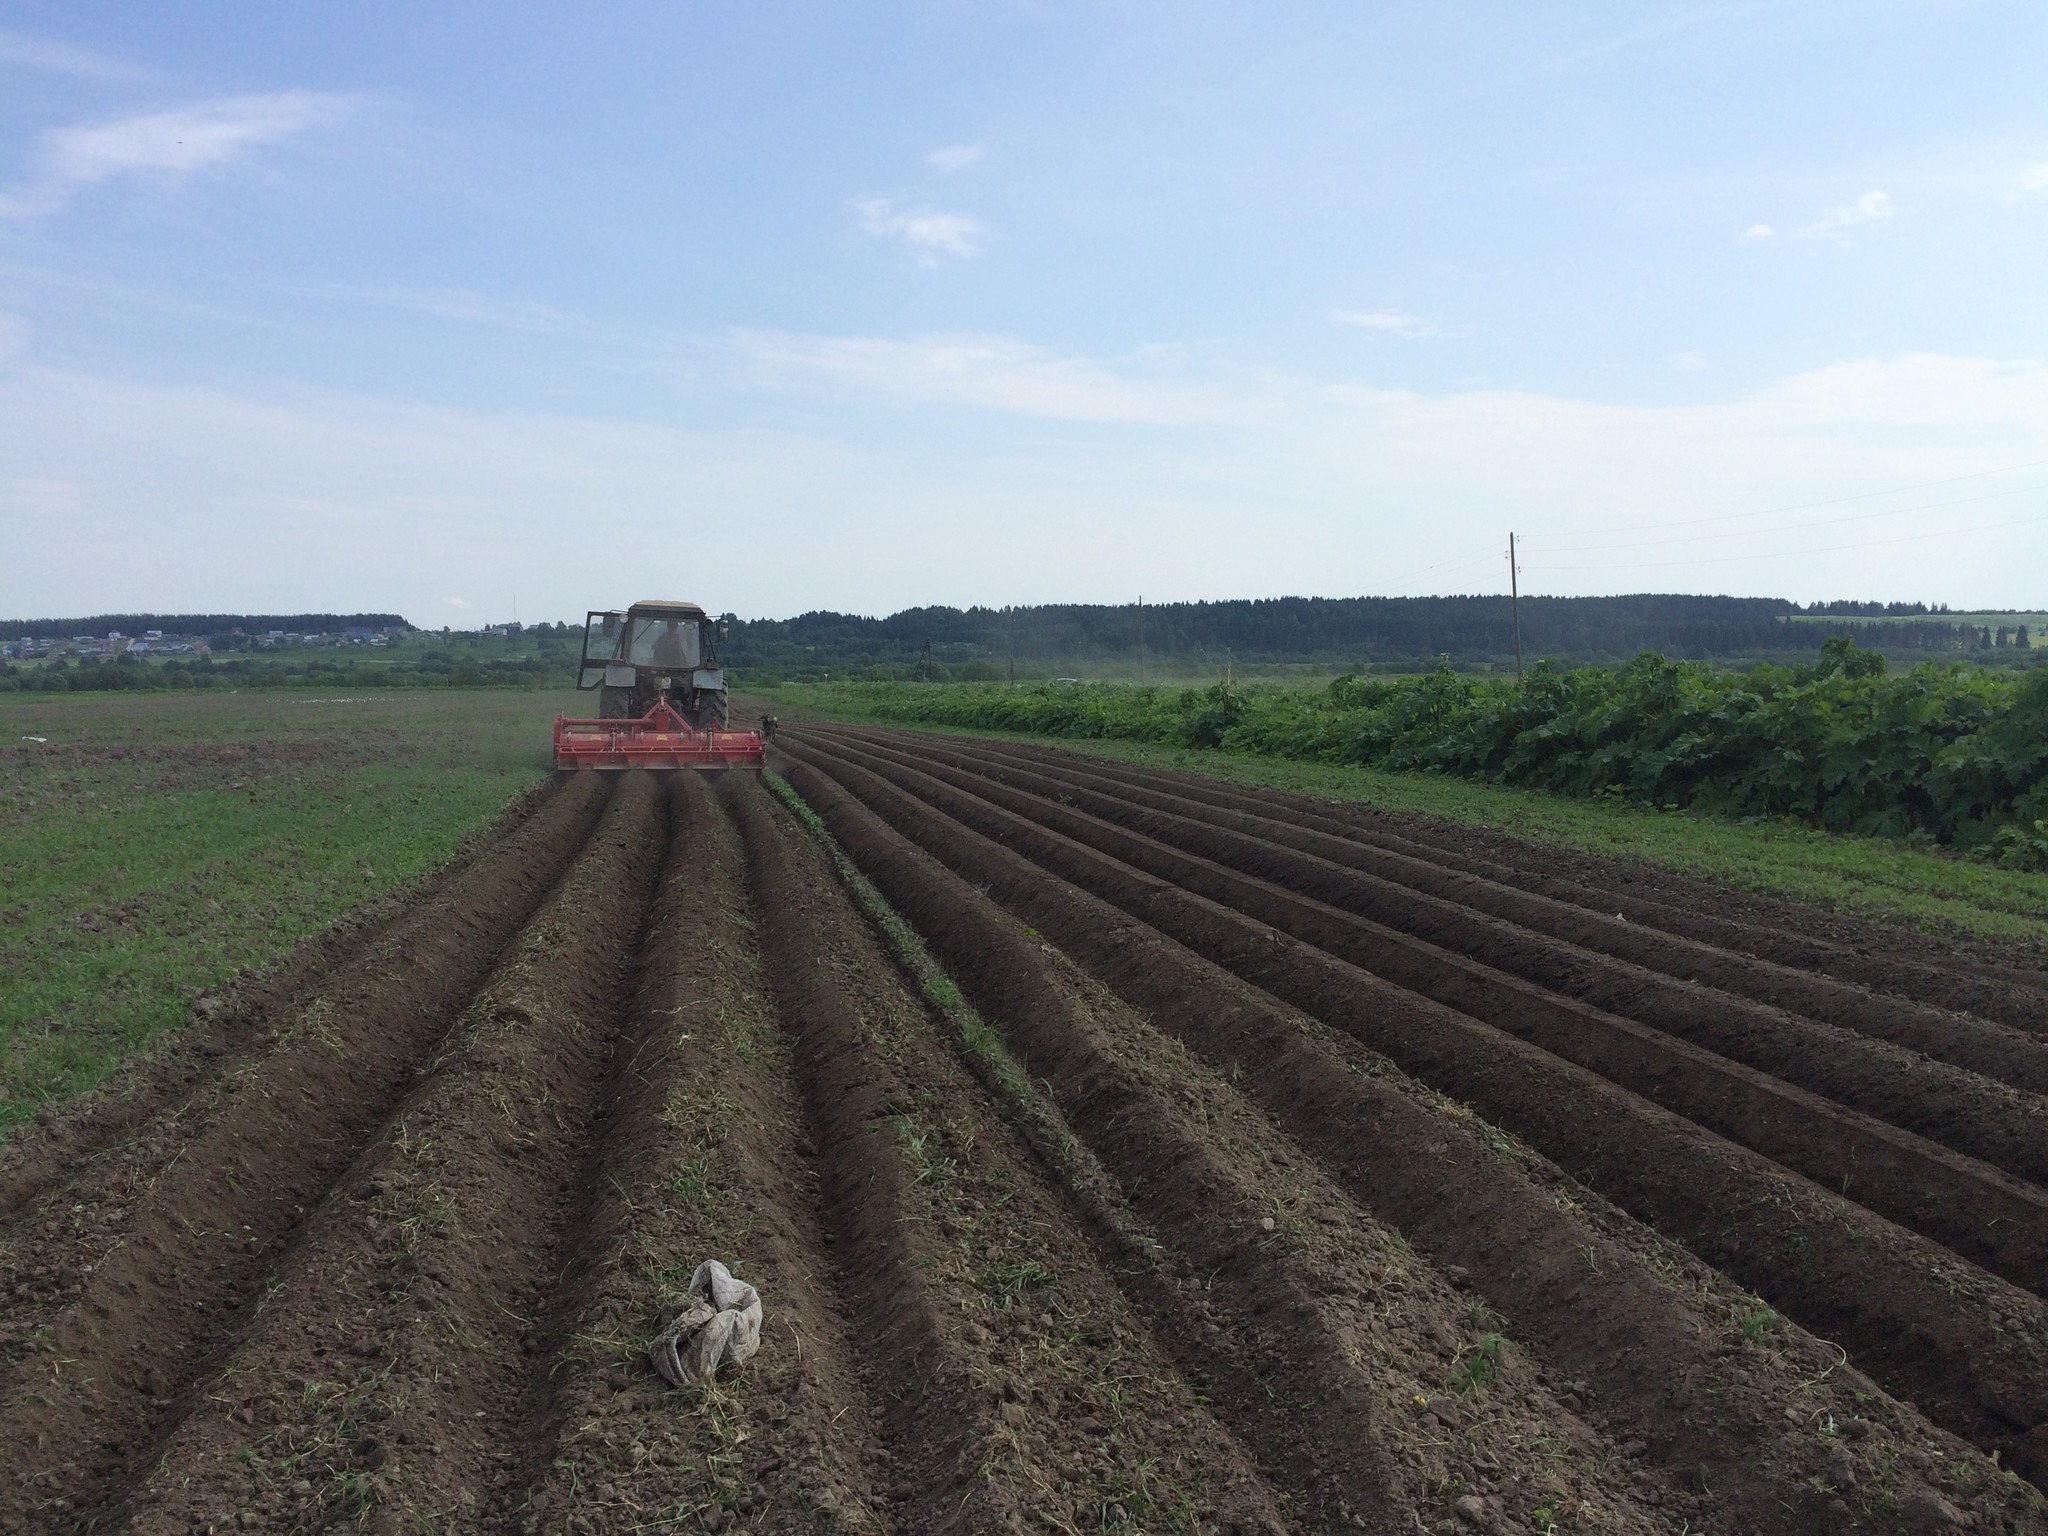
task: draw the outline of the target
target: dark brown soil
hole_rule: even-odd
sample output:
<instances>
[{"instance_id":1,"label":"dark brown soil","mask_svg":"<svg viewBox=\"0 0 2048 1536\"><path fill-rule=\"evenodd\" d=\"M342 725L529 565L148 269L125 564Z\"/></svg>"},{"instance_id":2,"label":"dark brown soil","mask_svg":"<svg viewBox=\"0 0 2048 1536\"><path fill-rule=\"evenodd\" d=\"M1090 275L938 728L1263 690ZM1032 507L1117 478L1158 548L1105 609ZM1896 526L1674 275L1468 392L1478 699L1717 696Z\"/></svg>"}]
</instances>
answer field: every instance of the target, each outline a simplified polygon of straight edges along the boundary
<instances>
[{"instance_id":1,"label":"dark brown soil","mask_svg":"<svg viewBox=\"0 0 2048 1536\"><path fill-rule=\"evenodd\" d=\"M886 1532L890 1476L874 1407L859 1385L860 1348L829 1278L831 1247L819 1209L816 1149L807 1137L789 1058L766 989L749 909L745 850L705 781L683 774L672 778L670 855L644 944L632 1042L617 1061L608 1123L602 1127L582 1279L565 1286L553 1326L560 1342L533 1352L536 1411L524 1508L497 1529L590 1532L633 1530L666 1518L682 1529ZM720 1257L764 1294L763 1349L750 1364L701 1393L673 1392L649 1369L644 1350L664 1307L680 1300L697 1262Z\"/></svg>"},{"instance_id":2,"label":"dark brown soil","mask_svg":"<svg viewBox=\"0 0 2048 1536\"><path fill-rule=\"evenodd\" d=\"M1050 950L1040 939L873 826L848 822L849 806L824 791L817 799L855 854L1007 1032L1074 1132L1113 1180L1156 1256L1180 1299L1169 1338L1222 1417L1284 1491L1297 1529L1389 1528L1384 1511L1405 1509L1452 1519L1458 1489L1532 1509L1554 1502L1573 1506L1584 1529L1662 1530L1659 1489L1630 1487L1641 1474L1625 1464L1588 1479L1585 1466L1532 1466L1516 1449L1547 1435L1599 1466L1615 1449L1548 1391L1518 1345L1508 1349L1484 1392L1459 1393L1454 1383L1500 1321L1416 1258L1398 1233L1374 1220L1287 1135L1226 1082Z\"/></svg>"},{"instance_id":3,"label":"dark brown soil","mask_svg":"<svg viewBox=\"0 0 2048 1536\"><path fill-rule=\"evenodd\" d=\"M898 1457L925 1469L901 1489L898 1526L908 1529L1090 1528L1111 1504L1144 1525L1174 1514L1205 1527L1274 1530L1282 1500L1160 1349L1001 1122L1001 1112L962 1070L839 891L825 855L766 794L744 781L728 781L725 797L746 840L765 965L808 1105L838 1269L865 1344L869 1396L883 1406L883 1434Z\"/></svg>"},{"instance_id":4,"label":"dark brown soil","mask_svg":"<svg viewBox=\"0 0 2048 1536\"><path fill-rule=\"evenodd\" d=\"M2048 1199L2040 1190L1779 1081L1577 1001L1297 893L1304 889L1344 897L1346 872L1293 867L1294 854L1263 858L1258 844L1234 861L1270 878L1253 878L1082 813L1089 796L1045 804L999 780L957 771L939 762L847 745L848 760L915 769L1071 836L1132 866L1232 907L1406 988L1523 1037L1769 1156L1941 1240L2014 1282L2036 1288L2048 1280ZM1768 1017L1740 1035L1741 1005L1717 1007L1711 994L1691 989L1682 1039L1727 1044L1731 1034L1752 1060L1795 1056L1807 1085L1831 1088L1836 1098L1905 1106L1909 1122L1930 1122L1950 1140L1989 1149L2024 1172L2041 1122L2036 1101L1979 1083L1939 1080L1924 1098L1948 1112L1937 1117L1909 1090L1922 1085L1903 1060L1869 1092L1871 1074L1817 1049L1799 1050L1797 1020L1784 1025L1795 1044L1779 1044ZM1524 972L1546 970L1541 958L1528 958ZM1670 1025L1667 1011L1635 1009ZM1199 827L1176 842L1201 842ZM1514 934L1529 951L1539 942Z\"/></svg>"},{"instance_id":5,"label":"dark brown soil","mask_svg":"<svg viewBox=\"0 0 2048 1536\"><path fill-rule=\"evenodd\" d=\"M1851 1206L1758 1164L1577 1072L1451 1013L1432 1020L1429 1006L1275 935L1061 838L986 806L982 825L1059 876L1095 888L1148 924L1264 986L1409 1058L1402 1063L1524 1133L1576 1171L1778 1302L1858 1347L1865 1365L1948 1421L2015 1455L2040 1415L2043 1382L2023 1349L2013 1349L1992 1319L2013 1310L2038 1334L2040 1303ZM885 787L835 753L831 771L879 806L891 798ZM962 798L927 779L917 787L926 801L961 813ZM2009 1382L2001 1410L1985 1411L1994 1375ZM1103 922L1098 918L1059 940L1070 951ZM975 869L969 877L991 889L1000 865ZM928 827L917 835L936 852L944 849ZM906 811L916 803L898 795L892 803ZM1991 1367L1985 1349L2004 1361Z\"/></svg>"},{"instance_id":6,"label":"dark brown soil","mask_svg":"<svg viewBox=\"0 0 2048 1536\"><path fill-rule=\"evenodd\" d=\"M1521 978L1550 993L1641 1022L2030 1179L2048 1179L2048 1118L2040 1113L2040 1095L2008 1084L2035 1075L2037 1044L2025 1035L1975 1041L1978 1071L1964 1070L1891 1043L1891 1036L1916 1032L1891 1000L1866 997L1861 1033L1726 994L1704 980L1675 978L1338 863L1188 816L1155 811L1082 787L1066 775L1054 778L947 753L935 764L929 748L918 765L943 776L950 761L1051 802L1043 814L1062 829L1167 878L1214 896L1216 880L1242 890L1218 865L1368 919L1375 939L1354 959L1400 983L1489 1018L1528 1006L1518 989L1486 985L1496 996L1490 1007L1472 995L1480 984L1467 972L1451 997L1430 990L1438 982L1452 986L1446 952L1479 962L1489 973ZM1696 960L1687 968L1716 982L1725 968ZM1990 1032L1999 1027L1962 1019L1949 1022ZM1134 835L1115 837L1102 823Z\"/></svg>"},{"instance_id":7,"label":"dark brown soil","mask_svg":"<svg viewBox=\"0 0 2048 1536\"><path fill-rule=\"evenodd\" d=\"M658 792L648 778L626 779L566 881L526 928L381 1132L324 1202L270 1283L271 1295L169 1443L133 1518L137 1531L181 1532L223 1513L257 1512L268 1525L346 1521L374 1502L383 1525L407 1530L502 1503L500 1450L524 1422L521 1366L541 1333L552 1284L582 1245L577 1198L585 1132L612 1053L632 956L662 850ZM262 1435L252 1454L246 1431Z\"/></svg>"},{"instance_id":8,"label":"dark brown soil","mask_svg":"<svg viewBox=\"0 0 2048 1536\"><path fill-rule=\"evenodd\" d=\"M499 847L561 787L551 780L516 798L491 825L470 837L454 859L425 879L393 891L310 936L277 961L237 977L216 991L195 996L186 1027L162 1036L111 1081L44 1115L31 1136L19 1132L0 1143L0 1233L56 1179L109 1183L102 1154L147 1162L134 1133L160 1119L172 1103L190 1100L255 1049L268 1045L289 1015L325 977L382 938L393 925L444 890L488 852ZM0 1275L0 1294L12 1289L6 1276Z\"/></svg>"},{"instance_id":9,"label":"dark brown soil","mask_svg":"<svg viewBox=\"0 0 2048 1536\"><path fill-rule=\"evenodd\" d=\"M53 1531L1429 1532L2048 1531L2039 1495L1984 1455L2044 1476L2048 1316L2033 1293L2048 1262L2042 1191L1903 1130L1953 1122L2023 1170L2036 1127L2016 1112L2034 1046L1995 1013L1928 1036L1933 1016L1827 966L1738 958L1696 933L1635 936L1456 851L1423 871L1385 829L1241 790L912 735L794 731L790 772L835 843L748 779L573 777L535 796L440 875L204 1005L188 1029L98 1093L19 1136L0 1163L0 1530ZM644 1351L699 1260L717 1256L763 1292L763 1351L705 1389L667 1388ZM1769 1029L1896 1073L1801 1068Z\"/></svg>"},{"instance_id":10,"label":"dark brown soil","mask_svg":"<svg viewBox=\"0 0 2048 1536\"><path fill-rule=\"evenodd\" d=\"M1155 766L1132 764L1017 744L948 738L955 745L991 747L1023 760L1054 760L1229 807L1250 799L1267 815L1287 816L1312 827L1332 823L1350 836L1602 913L1613 914L1728 950L2042 1033L2048 1033L2048 952L1943 933L1929 933L1671 873L1644 863L1581 853L1450 820L1208 779Z\"/></svg>"},{"instance_id":11,"label":"dark brown soil","mask_svg":"<svg viewBox=\"0 0 2048 1536\"><path fill-rule=\"evenodd\" d=\"M245 1071L224 1079L199 1103L171 1111L185 1128L153 1178L72 1203L77 1221L59 1250L40 1249L35 1265L59 1278L55 1304L0 1390L0 1444L32 1448L0 1500L0 1515L27 1530L96 1515L114 1501L163 1431L182 1417L238 1330L263 1302L265 1277L303 1229L308 1217L410 1084L513 933L553 885L602 806L602 786L578 785L551 800L518 834L329 979ZM45 1233L60 1214L46 1205L38 1214Z\"/></svg>"},{"instance_id":12,"label":"dark brown soil","mask_svg":"<svg viewBox=\"0 0 2048 1536\"><path fill-rule=\"evenodd\" d=\"M1629 919L1617 906L1591 911L1583 902L1606 893L1579 891L1580 901L1567 901L1464 868L1448 868L1442 853L1368 842L1344 822L1306 811L1278 815L1254 796L1203 792L1200 797L1165 790L1135 776L1103 774L1046 758L985 751L964 758L980 765L1019 765L1069 785L1084 785L1135 807L1146 807L1208 827L1225 828L1375 877L1377 882L1422 893L1644 968L1656 976L1677 978L1896 1043L2033 1092L2048 1091L2048 1043L2031 1032L1848 983Z\"/></svg>"}]
</instances>

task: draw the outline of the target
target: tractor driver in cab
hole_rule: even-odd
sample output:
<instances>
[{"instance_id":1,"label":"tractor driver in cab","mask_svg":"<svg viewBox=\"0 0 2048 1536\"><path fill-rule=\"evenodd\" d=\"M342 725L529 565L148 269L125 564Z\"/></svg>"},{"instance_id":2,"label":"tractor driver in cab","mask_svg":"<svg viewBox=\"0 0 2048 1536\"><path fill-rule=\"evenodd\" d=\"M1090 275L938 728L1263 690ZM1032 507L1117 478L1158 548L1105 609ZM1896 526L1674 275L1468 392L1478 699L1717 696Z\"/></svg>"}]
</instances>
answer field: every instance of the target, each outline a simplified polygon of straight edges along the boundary
<instances>
[{"instance_id":1,"label":"tractor driver in cab","mask_svg":"<svg viewBox=\"0 0 2048 1536\"><path fill-rule=\"evenodd\" d=\"M682 669L689 665L688 649L678 619L672 617L665 620L663 629L656 639L652 651L652 660L655 665Z\"/></svg>"}]
</instances>

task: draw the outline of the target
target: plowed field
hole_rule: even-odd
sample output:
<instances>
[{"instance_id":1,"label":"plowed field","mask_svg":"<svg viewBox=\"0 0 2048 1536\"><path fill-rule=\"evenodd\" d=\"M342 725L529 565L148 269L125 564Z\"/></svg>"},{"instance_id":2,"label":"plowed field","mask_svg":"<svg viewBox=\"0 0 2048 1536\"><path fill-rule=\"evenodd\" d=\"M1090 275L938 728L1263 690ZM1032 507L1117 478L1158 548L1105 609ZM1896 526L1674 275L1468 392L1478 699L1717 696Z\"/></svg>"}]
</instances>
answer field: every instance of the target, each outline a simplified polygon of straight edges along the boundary
<instances>
[{"instance_id":1,"label":"plowed field","mask_svg":"<svg viewBox=\"0 0 2048 1536\"><path fill-rule=\"evenodd\" d=\"M569 778L532 799L408 906L308 947L160 1053L10 1146L0 1171L0 1531L1256 1531L1721 1533L2048 1530L2048 979L1977 955L1950 967L1911 946L1876 954L1671 888L1631 893L1336 806L1029 747L809 725L785 732L772 759L807 810L746 778ZM763 1351L704 1392L667 1389L644 1349L700 1258L724 1258L765 1297Z\"/></svg>"}]
</instances>

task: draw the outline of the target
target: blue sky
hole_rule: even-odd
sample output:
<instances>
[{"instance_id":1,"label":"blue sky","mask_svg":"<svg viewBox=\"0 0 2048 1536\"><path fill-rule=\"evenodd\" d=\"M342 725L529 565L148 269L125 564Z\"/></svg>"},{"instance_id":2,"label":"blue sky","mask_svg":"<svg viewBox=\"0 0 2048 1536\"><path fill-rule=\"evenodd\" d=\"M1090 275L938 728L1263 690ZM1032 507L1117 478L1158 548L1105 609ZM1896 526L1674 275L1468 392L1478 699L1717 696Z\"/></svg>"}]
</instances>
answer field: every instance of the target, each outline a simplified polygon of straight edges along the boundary
<instances>
[{"instance_id":1,"label":"blue sky","mask_svg":"<svg viewBox=\"0 0 2048 1536\"><path fill-rule=\"evenodd\" d=\"M1687 590L2040 607L2048 588L2048 7L2029 2L1244 5L1088 3L145 6L6 2L0 16L0 615L147 609L395 609L426 625L551 616L661 593L760 615L950 603L1502 590L1506 532L1520 533L1529 591Z\"/></svg>"}]
</instances>

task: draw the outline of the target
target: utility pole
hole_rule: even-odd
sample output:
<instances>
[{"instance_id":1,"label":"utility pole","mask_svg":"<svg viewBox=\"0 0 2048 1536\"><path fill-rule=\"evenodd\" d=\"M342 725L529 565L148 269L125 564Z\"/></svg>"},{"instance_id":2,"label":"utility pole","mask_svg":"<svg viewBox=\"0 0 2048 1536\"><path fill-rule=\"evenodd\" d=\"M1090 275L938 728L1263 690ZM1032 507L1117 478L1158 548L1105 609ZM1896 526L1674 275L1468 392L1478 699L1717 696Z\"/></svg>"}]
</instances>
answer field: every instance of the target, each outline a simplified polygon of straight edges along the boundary
<instances>
[{"instance_id":1,"label":"utility pole","mask_svg":"<svg viewBox=\"0 0 2048 1536\"><path fill-rule=\"evenodd\" d=\"M1142 685L1145 679L1143 623L1143 601L1141 593L1137 601L1137 661L1138 681Z\"/></svg>"},{"instance_id":2,"label":"utility pole","mask_svg":"<svg viewBox=\"0 0 2048 1536\"><path fill-rule=\"evenodd\" d=\"M1515 535L1511 530L1508 551L1511 585L1511 614L1513 630L1517 686L1521 686L1523 678L1522 648L1519 628L1518 583L1516 564Z\"/></svg>"},{"instance_id":3,"label":"utility pole","mask_svg":"<svg viewBox=\"0 0 2048 1536\"><path fill-rule=\"evenodd\" d=\"M1008 666L1010 687L1014 687L1016 680L1015 612L1013 607L1007 615L1008 623L1009 657Z\"/></svg>"}]
</instances>

